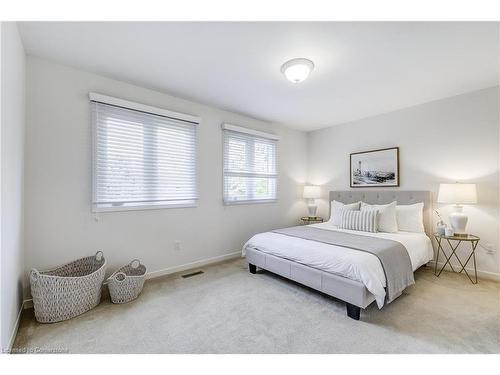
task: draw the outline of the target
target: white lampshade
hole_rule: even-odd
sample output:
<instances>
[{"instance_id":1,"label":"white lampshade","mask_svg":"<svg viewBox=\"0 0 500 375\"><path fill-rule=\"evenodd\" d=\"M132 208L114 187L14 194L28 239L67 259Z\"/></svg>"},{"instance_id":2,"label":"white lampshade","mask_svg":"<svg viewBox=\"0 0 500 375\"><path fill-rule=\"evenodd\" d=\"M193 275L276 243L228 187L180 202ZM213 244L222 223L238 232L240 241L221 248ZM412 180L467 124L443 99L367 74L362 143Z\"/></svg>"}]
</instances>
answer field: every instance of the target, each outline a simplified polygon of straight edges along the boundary
<instances>
[{"instance_id":1,"label":"white lampshade","mask_svg":"<svg viewBox=\"0 0 500 375\"><path fill-rule=\"evenodd\" d=\"M459 204L472 204L477 203L477 199L476 184L468 184L455 183L451 184L440 184L438 198L438 203Z\"/></svg>"},{"instance_id":2,"label":"white lampshade","mask_svg":"<svg viewBox=\"0 0 500 375\"><path fill-rule=\"evenodd\" d=\"M305 186L304 187L303 198L310 199L320 198L320 192L321 194L320 187L321 186L307 185Z\"/></svg>"}]
</instances>

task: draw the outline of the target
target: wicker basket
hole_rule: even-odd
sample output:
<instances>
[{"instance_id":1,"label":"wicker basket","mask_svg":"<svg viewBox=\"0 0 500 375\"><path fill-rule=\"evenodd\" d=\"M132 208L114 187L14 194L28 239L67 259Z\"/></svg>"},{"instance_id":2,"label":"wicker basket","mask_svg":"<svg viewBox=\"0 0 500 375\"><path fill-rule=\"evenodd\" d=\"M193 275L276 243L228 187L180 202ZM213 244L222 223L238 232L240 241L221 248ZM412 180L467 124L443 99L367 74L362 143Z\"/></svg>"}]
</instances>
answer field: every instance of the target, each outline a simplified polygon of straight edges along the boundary
<instances>
[{"instance_id":1,"label":"wicker basket","mask_svg":"<svg viewBox=\"0 0 500 375\"><path fill-rule=\"evenodd\" d=\"M30 281L36 320L42 323L51 323L69 319L79 315L93 308L100 303L102 285L105 275L106 261L102 252L98 251L94 256L85 257L42 273L33 268L30 273Z\"/></svg>"},{"instance_id":2,"label":"wicker basket","mask_svg":"<svg viewBox=\"0 0 500 375\"><path fill-rule=\"evenodd\" d=\"M114 272L108 279L108 286L112 302L119 304L129 302L137 298L142 291L145 279L146 268L137 258L125 266Z\"/></svg>"}]
</instances>

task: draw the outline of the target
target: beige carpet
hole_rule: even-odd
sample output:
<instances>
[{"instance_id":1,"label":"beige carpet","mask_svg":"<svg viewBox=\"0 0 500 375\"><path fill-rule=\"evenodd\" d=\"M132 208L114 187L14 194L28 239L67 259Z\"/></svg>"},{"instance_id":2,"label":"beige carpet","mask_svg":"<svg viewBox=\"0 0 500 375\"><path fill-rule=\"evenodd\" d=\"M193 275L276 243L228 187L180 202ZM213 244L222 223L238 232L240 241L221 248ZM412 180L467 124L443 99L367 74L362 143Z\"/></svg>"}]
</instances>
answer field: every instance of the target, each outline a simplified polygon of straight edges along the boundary
<instances>
[{"instance_id":1,"label":"beige carpet","mask_svg":"<svg viewBox=\"0 0 500 375\"><path fill-rule=\"evenodd\" d=\"M500 353L500 283L480 279L479 285L472 285L465 276L445 272L437 279L429 268L416 272L416 283L394 302L380 310L374 304L361 313L361 321L354 321L346 316L344 303L264 271L253 275L248 273L244 260L236 260L204 268L205 274L184 279L177 275L149 281L139 299L126 305L113 305L106 299L95 309L69 321L52 324L37 324L31 310L24 312L14 349L26 351L85 353Z\"/></svg>"}]
</instances>

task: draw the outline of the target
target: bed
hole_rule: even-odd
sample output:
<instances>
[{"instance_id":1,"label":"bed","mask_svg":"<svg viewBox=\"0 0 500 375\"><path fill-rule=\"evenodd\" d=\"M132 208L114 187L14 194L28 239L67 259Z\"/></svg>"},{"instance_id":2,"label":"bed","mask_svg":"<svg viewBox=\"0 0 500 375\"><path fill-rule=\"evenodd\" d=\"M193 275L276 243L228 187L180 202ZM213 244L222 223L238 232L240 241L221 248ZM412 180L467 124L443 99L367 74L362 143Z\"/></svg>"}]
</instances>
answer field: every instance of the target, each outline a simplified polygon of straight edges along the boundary
<instances>
[{"instance_id":1,"label":"bed","mask_svg":"<svg viewBox=\"0 0 500 375\"><path fill-rule=\"evenodd\" d=\"M308 239L293 237L274 232L264 232L254 236L244 245L243 254L247 259L249 270L252 274L256 273L257 267L274 273L322 292L345 302L347 314L351 319L360 320L360 311L375 301L379 308L383 308L387 290L385 269L376 255L345 247ZM329 195L330 206L333 199L346 204L362 201L371 204L387 204L394 201L399 205L406 205L424 202L423 221L425 233L415 233L407 232L387 233L381 232L375 233L341 230L328 223L314 224L310 226L327 231L345 232L368 237L367 241L376 241L380 238L395 241L403 245L411 261L412 272L426 264L434 257L430 238L431 230L431 193L427 191L371 191L331 191Z\"/></svg>"}]
</instances>

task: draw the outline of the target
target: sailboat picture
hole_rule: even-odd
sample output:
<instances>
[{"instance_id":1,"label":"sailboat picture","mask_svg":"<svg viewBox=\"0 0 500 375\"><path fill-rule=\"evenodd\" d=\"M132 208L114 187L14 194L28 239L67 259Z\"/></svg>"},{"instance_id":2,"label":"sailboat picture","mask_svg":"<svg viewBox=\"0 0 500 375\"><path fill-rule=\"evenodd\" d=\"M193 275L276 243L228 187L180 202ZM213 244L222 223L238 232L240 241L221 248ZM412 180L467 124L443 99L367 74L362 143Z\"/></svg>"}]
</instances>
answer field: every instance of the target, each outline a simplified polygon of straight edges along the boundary
<instances>
[{"instance_id":1,"label":"sailboat picture","mask_svg":"<svg viewBox=\"0 0 500 375\"><path fill-rule=\"evenodd\" d=\"M350 187L395 187L399 186L399 147L352 153L350 155Z\"/></svg>"}]
</instances>

